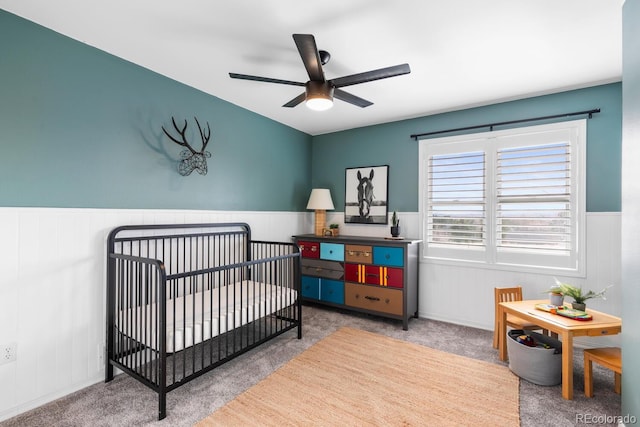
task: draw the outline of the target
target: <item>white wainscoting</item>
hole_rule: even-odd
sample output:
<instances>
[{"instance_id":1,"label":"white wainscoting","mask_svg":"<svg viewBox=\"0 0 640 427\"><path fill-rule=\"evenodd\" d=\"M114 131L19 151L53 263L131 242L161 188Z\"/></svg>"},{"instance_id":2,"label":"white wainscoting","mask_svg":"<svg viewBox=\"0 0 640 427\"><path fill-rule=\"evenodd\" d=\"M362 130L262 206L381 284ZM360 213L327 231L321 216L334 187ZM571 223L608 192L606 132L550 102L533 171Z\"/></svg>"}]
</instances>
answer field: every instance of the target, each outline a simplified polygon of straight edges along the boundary
<instances>
[{"instance_id":1,"label":"white wainscoting","mask_svg":"<svg viewBox=\"0 0 640 427\"><path fill-rule=\"evenodd\" d=\"M592 299L587 302L588 307L621 317L622 298L620 282L621 272L621 242L620 213L589 213L586 219L586 278L567 277L527 272L514 272L484 268L464 267L428 261L423 262L420 267L419 310L420 315L427 318L492 330L494 326L494 316L493 287L523 286L524 299L543 299L547 297L543 292L554 283L554 278L581 286L587 289L599 290L611 284L615 285L606 292L606 300ZM591 346L619 345L619 336L611 337L581 338L575 339L576 345Z\"/></svg>"},{"instance_id":2,"label":"white wainscoting","mask_svg":"<svg viewBox=\"0 0 640 427\"><path fill-rule=\"evenodd\" d=\"M0 208L0 344L17 343L17 361L0 366L0 421L100 381L104 379L105 295L105 251L107 234L114 227L126 224L193 223L202 222L246 222L251 225L254 239L288 241L292 235L313 232L313 213L155 210L18 208ZM423 317L493 330L493 286L520 284L525 288L525 298L544 298L541 292L552 283L553 277L544 274L520 273L446 265L424 262L420 264L419 313ZM593 289L615 284L608 292L606 301L590 299L589 306L617 315L621 315L620 262L620 213L596 213L587 215L587 279L565 278ZM389 235L389 227L344 223L342 212L328 212L328 221L341 224L341 234L385 237ZM419 238L420 222L418 213L400 213L403 237ZM587 345L618 345L616 336L575 341Z\"/></svg>"},{"instance_id":3,"label":"white wainscoting","mask_svg":"<svg viewBox=\"0 0 640 427\"><path fill-rule=\"evenodd\" d=\"M192 223L208 222L247 222L252 228L252 238L261 240L290 241L291 235L310 232L313 228L313 218L309 213L275 212L233 212L162 210L70 209L29 208L0 208L0 344L17 343L17 361L0 366L0 421L87 386L104 380L105 302L105 265L106 239L110 230L117 226L127 224Z\"/></svg>"}]
</instances>

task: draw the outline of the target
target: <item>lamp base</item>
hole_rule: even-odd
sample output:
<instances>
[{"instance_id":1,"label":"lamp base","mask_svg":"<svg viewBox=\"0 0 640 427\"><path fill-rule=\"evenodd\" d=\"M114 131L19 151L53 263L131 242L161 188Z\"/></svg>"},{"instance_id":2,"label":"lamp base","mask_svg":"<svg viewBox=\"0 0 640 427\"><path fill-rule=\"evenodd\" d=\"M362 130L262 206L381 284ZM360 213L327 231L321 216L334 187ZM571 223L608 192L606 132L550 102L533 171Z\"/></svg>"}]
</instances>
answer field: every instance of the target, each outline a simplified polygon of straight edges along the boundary
<instances>
[{"instance_id":1,"label":"lamp base","mask_svg":"<svg viewBox=\"0 0 640 427\"><path fill-rule=\"evenodd\" d=\"M326 228L326 210L315 210L315 235L318 236L322 236L323 234L323 229Z\"/></svg>"}]
</instances>

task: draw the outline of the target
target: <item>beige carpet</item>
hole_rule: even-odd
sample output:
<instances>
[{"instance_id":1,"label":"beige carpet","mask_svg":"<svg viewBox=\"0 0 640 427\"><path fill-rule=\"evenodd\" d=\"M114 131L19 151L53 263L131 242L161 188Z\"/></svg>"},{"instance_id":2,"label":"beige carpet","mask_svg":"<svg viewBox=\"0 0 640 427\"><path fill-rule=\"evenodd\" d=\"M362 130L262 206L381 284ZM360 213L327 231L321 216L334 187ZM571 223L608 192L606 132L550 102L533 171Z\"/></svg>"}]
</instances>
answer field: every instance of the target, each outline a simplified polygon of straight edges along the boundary
<instances>
[{"instance_id":1,"label":"beige carpet","mask_svg":"<svg viewBox=\"0 0 640 427\"><path fill-rule=\"evenodd\" d=\"M323 425L440 426L453 425L480 426L519 426L519 401L518 378L505 367L439 351L415 344L351 328L343 328L318 342L257 384L200 422L197 426L276 426Z\"/></svg>"}]
</instances>

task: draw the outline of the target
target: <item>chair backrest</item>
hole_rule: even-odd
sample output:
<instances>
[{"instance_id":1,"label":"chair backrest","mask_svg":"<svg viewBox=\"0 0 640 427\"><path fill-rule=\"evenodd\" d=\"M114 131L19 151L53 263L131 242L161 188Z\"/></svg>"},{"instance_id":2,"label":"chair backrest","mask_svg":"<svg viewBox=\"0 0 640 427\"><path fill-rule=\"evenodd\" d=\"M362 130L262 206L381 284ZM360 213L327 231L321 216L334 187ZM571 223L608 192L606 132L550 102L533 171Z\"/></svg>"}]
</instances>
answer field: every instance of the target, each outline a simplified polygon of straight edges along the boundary
<instances>
[{"instance_id":1,"label":"chair backrest","mask_svg":"<svg viewBox=\"0 0 640 427\"><path fill-rule=\"evenodd\" d=\"M495 305L497 306L499 302L521 301L523 300L522 287L518 286L519 287L501 288L494 288L495 296Z\"/></svg>"}]
</instances>

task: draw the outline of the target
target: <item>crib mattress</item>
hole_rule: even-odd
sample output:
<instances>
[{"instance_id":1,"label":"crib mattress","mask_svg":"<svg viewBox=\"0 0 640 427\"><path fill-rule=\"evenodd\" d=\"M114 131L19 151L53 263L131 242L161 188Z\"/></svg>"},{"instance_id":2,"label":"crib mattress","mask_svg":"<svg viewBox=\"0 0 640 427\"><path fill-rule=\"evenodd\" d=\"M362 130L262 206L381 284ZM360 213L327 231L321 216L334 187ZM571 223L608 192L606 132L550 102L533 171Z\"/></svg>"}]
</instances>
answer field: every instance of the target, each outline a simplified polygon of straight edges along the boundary
<instances>
[{"instance_id":1,"label":"crib mattress","mask_svg":"<svg viewBox=\"0 0 640 427\"><path fill-rule=\"evenodd\" d=\"M179 351L268 315L293 304L297 299L296 289L250 280L246 280L232 284L167 300L166 319L166 352L170 353ZM158 350L157 332L159 325L158 313L159 308L156 302L139 307L121 311L117 318L116 324L119 331L152 349Z\"/></svg>"}]
</instances>

